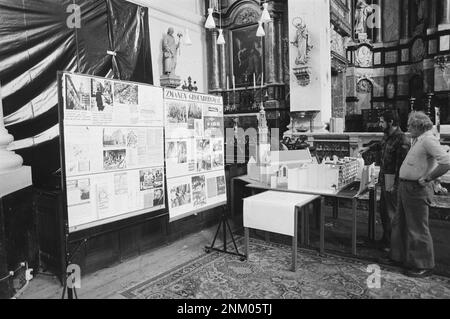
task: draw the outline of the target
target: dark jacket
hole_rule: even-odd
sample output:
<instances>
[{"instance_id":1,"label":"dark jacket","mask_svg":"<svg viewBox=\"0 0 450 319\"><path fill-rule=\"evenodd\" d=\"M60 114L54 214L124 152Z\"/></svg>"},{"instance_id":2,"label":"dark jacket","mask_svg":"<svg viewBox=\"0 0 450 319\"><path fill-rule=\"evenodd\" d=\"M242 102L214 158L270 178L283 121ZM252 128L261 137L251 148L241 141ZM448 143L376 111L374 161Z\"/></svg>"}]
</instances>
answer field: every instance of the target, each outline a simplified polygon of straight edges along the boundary
<instances>
[{"instance_id":1,"label":"dark jacket","mask_svg":"<svg viewBox=\"0 0 450 319\"><path fill-rule=\"evenodd\" d=\"M371 151L377 151L381 152L380 179L384 181L384 174L390 174L395 175L397 182L401 165L409 151L410 147L410 142L403 131L399 128L390 135L385 134L382 141L378 143L372 145L370 148Z\"/></svg>"}]
</instances>

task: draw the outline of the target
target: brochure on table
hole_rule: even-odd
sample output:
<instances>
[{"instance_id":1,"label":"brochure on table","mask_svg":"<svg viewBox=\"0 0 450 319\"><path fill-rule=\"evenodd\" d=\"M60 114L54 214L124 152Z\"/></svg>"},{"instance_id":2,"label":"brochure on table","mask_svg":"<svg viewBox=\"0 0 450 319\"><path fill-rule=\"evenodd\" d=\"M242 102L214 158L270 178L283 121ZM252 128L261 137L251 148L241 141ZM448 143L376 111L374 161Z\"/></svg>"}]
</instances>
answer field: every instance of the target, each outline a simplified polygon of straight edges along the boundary
<instances>
[{"instance_id":1,"label":"brochure on table","mask_svg":"<svg viewBox=\"0 0 450 319\"><path fill-rule=\"evenodd\" d=\"M64 147L63 152L65 160L64 177L67 201L69 233L165 208L164 166L163 99L163 89L148 85L62 72L60 86L63 109L62 134Z\"/></svg>"},{"instance_id":2,"label":"brochure on table","mask_svg":"<svg viewBox=\"0 0 450 319\"><path fill-rule=\"evenodd\" d=\"M223 101L221 97L169 89L164 89L166 169L170 220L173 221L197 212L225 204L227 200L224 161L224 136Z\"/></svg>"}]
</instances>

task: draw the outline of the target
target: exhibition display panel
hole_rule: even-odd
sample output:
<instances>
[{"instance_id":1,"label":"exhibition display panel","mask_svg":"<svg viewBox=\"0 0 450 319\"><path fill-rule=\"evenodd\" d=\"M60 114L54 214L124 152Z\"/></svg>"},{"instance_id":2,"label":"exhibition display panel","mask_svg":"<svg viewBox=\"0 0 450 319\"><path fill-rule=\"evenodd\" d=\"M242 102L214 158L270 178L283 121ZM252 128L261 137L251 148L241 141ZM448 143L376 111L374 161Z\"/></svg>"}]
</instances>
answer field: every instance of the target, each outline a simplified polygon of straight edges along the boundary
<instances>
[{"instance_id":1,"label":"exhibition display panel","mask_svg":"<svg viewBox=\"0 0 450 319\"><path fill-rule=\"evenodd\" d=\"M163 89L143 84L101 78L64 72L59 75L61 143L63 182L66 198L68 226L69 232L74 232L165 208L164 162Z\"/></svg>"}]
</instances>

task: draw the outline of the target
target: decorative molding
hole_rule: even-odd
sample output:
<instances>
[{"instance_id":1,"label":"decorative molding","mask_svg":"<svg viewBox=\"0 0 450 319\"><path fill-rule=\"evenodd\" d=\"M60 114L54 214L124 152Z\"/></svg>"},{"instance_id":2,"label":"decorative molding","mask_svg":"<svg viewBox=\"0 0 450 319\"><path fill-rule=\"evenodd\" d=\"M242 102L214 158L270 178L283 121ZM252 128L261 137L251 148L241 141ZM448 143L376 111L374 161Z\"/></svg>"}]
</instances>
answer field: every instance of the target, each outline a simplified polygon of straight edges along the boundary
<instances>
[{"instance_id":1,"label":"decorative molding","mask_svg":"<svg viewBox=\"0 0 450 319\"><path fill-rule=\"evenodd\" d=\"M237 25L243 25L255 23L258 23L259 19L260 19L261 13L257 11L253 8L246 8L239 12L234 22Z\"/></svg>"},{"instance_id":2,"label":"decorative molding","mask_svg":"<svg viewBox=\"0 0 450 319\"><path fill-rule=\"evenodd\" d=\"M294 75L296 76L297 80L299 85L304 87L309 85L311 81L310 77L311 75L311 68L307 66L303 66L305 67L301 67L293 68Z\"/></svg>"}]
</instances>

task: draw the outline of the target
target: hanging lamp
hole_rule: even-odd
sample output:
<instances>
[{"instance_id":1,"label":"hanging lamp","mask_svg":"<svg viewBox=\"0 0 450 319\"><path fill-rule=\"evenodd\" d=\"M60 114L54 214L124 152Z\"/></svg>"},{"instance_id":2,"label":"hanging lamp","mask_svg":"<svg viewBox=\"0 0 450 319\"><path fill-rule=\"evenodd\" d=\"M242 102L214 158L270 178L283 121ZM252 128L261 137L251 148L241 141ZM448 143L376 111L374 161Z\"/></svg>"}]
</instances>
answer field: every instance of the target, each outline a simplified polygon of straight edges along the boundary
<instances>
[{"instance_id":1,"label":"hanging lamp","mask_svg":"<svg viewBox=\"0 0 450 319\"><path fill-rule=\"evenodd\" d=\"M258 37L264 37L266 35L262 24L264 23L261 20L257 23L259 24L256 35Z\"/></svg>"},{"instance_id":2,"label":"hanging lamp","mask_svg":"<svg viewBox=\"0 0 450 319\"><path fill-rule=\"evenodd\" d=\"M271 18L270 14L268 10L268 3L263 3L263 10L261 18L262 23L267 23L272 21Z\"/></svg>"},{"instance_id":3,"label":"hanging lamp","mask_svg":"<svg viewBox=\"0 0 450 319\"><path fill-rule=\"evenodd\" d=\"M217 27L216 26L213 15L214 9L215 8L208 8L208 15L207 19L205 23L205 28L209 29L213 29Z\"/></svg>"}]
</instances>

